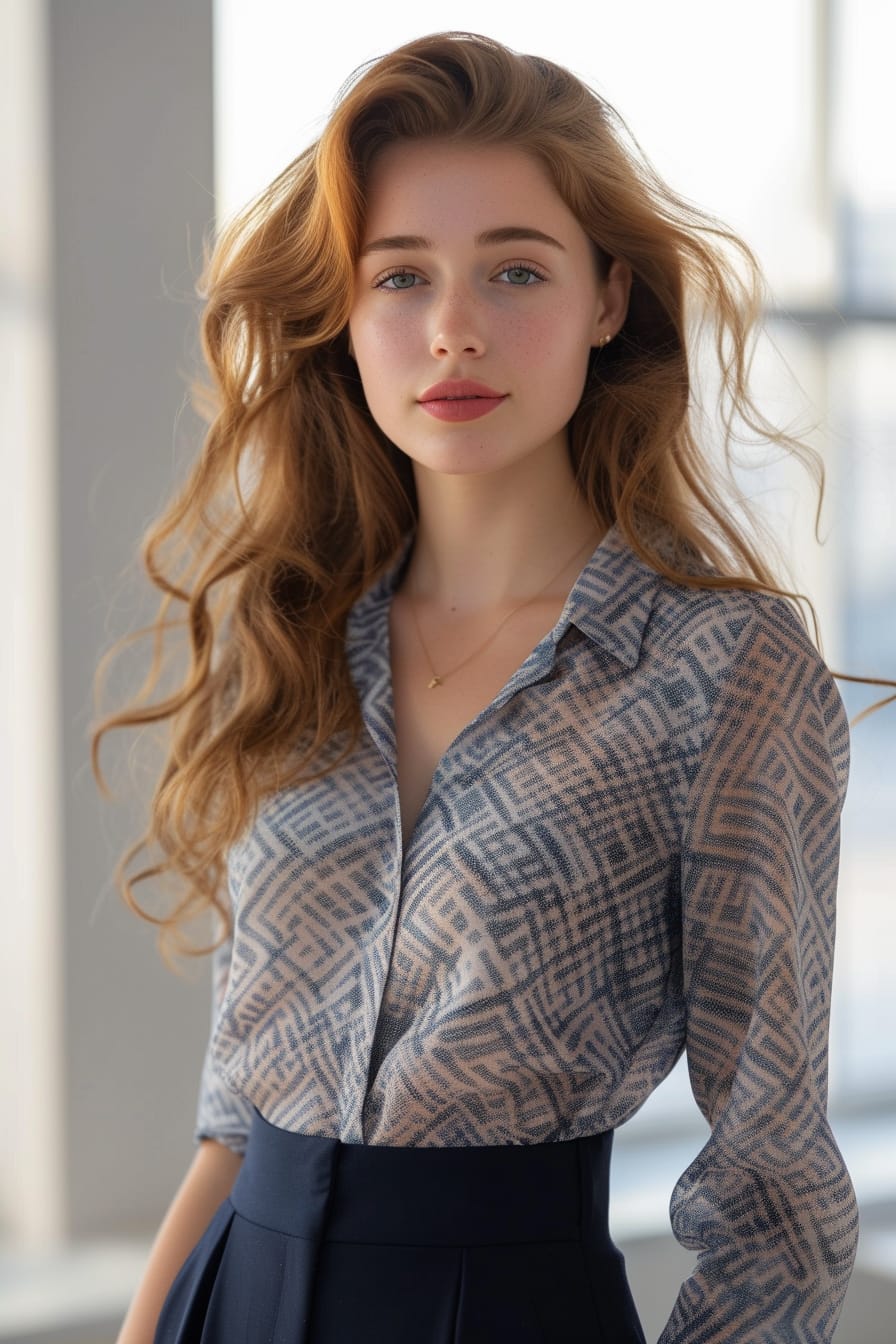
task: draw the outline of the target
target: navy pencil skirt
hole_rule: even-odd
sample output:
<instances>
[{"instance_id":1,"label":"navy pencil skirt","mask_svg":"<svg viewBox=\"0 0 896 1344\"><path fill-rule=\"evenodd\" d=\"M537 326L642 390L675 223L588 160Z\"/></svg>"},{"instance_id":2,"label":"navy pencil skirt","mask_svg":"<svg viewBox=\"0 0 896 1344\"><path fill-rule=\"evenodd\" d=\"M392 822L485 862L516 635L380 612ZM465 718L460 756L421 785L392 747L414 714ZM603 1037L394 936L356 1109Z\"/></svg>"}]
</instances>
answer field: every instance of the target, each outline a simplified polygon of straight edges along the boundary
<instances>
[{"instance_id":1,"label":"navy pencil skirt","mask_svg":"<svg viewBox=\"0 0 896 1344\"><path fill-rule=\"evenodd\" d=\"M567 1142L499 1147L407 1148L346 1144L327 1138L293 1134L272 1125L255 1110L244 1162L231 1192L180 1269L160 1313L154 1344L587 1344L645 1344L621 1256L610 1238L607 1219L611 1132Z\"/></svg>"}]
</instances>

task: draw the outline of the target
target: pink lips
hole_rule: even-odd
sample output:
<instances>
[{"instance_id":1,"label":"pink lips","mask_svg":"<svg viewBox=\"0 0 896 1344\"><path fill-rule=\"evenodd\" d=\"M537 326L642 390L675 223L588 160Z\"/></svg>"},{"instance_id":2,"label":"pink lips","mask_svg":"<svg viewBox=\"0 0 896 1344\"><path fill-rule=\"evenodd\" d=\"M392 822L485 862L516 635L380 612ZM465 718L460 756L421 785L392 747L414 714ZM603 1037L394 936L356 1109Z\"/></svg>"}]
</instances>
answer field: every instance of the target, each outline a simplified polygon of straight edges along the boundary
<instances>
[{"instance_id":1,"label":"pink lips","mask_svg":"<svg viewBox=\"0 0 896 1344\"><path fill-rule=\"evenodd\" d=\"M434 417L448 421L465 421L478 418L492 411L506 399L506 394L500 393L484 384L470 380L449 380L435 384L424 392L418 400L421 408Z\"/></svg>"}]
</instances>

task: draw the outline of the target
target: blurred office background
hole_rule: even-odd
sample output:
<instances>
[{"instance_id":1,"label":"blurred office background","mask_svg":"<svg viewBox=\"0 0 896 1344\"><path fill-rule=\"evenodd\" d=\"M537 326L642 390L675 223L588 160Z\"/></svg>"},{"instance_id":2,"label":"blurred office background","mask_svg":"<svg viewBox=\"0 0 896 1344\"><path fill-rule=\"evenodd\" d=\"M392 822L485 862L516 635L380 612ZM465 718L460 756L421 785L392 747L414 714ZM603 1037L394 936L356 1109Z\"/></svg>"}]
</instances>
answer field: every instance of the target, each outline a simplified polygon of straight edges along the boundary
<instances>
[{"instance_id":1,"label":"blurred office background","mask_svg":"<svg viewBox=\"0 0 896 1344\"><path fill-rule=\"evenodd\" d=\"M890 0L691 0L521 6L495 0L308 7L285 0L0 0L0 387L0 440L5 488L0 494L0 546L9 613L1 654L0 852L7 856L0 963L0 1112L0 1340L111 1342L159 1221L189 1161L199 1067L208 1030L207 962L177 980L158 961L151 929L124 909L110 879L117 856L139 829L142 780L130 787L126 743L107 741L103 760L122 800L103 805L94 787L87 757L94 667L109 642L150 617L155 606L132 561L139 536L196 450L201 433L185 390L197 363L195 284L205 235L278 172L318 131L340 84L357 65L422 32L465 27L566 63L618 107L656 167L680 192L737 227L757 249L770 281L768 336L756 364L768 413L806 433L825 458L827 486L818 547L812 483L790 464L744 447L742 484L773 521L798 581L818 607L826 659L837 671L896 676L896 175L893 171L895 9ZM831 1116L863 1204L860 1256L837 1337L844 1344L890 1341L896 1308L896 982L892 967L896 926L896 706L856 725L842 842L839 928L831 1048ZM613 1218L649 1335L655 1339L690 1261L668 1230L668 1194L706 1135L681 1066L616 1140ZM873 699L873 689L839 683L852 716ZM139 657L112 678L110 696L138 675Z\"/></svg>"}]
</instances>

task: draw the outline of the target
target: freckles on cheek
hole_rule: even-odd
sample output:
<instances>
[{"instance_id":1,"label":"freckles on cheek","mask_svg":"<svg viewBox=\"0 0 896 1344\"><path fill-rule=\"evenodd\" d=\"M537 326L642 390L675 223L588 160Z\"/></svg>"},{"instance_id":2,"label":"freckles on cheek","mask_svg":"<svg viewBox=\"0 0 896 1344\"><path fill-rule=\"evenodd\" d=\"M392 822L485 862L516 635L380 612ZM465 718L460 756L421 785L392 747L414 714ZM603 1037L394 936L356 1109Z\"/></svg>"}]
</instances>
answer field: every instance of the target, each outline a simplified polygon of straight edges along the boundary
<instances>
[{"instance_id":1,"label":"freckles on cheek","mask_svg":"<svg viewBox=\"0 0 896 1344\"><path fill-rule=\"evenodd\" d=\"M411 349L414 343L413 336L407 323L401 321L400 317L385 314L372 321L366 322L355 347L364 352L368 361L380 365L385 361Z\"/></svg>"},{"instance_id":2,"label":"freckles on cheek","mask_svg":"<svg viewBox=\"0 0 896 1344\"><path fill-rule=\"evenodd\" d=\"M565 320L558 321L557 314L543 319L531 318L518 324L507 333L509 341L520 356L525 358L557 356L570 345L570 328Z\"/></svg>"},{"instance_id":3,"label":"freckles on cheek","mask_svg":"<svg viewBox=\"0 0 896 1344\"><path fill-rule=\"evenodd\" d=\"M552 323L531 315L506 320L495 334L495 343L496 347L521 353L525 353L543 348L549 338L549 333Z\"/></svg>"}]
</instances>

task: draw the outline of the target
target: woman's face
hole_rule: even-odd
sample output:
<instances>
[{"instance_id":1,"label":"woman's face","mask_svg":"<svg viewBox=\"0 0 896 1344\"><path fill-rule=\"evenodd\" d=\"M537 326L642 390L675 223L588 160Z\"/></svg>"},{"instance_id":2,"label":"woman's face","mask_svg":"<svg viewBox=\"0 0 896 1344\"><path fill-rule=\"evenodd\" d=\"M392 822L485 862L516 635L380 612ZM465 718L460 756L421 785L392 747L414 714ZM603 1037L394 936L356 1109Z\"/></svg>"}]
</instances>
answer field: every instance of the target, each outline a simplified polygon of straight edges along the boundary
<instances>
[{"instance_id":1,"label":"woman's face","mask_svg":"<svg viewBox=\"0 0 896 1344\"><path fill-rule=\"evenodd\" d=\"M566 427L582 395L590 350L603 334L614 335L624 320L629 284L628 267L616 261L606 282L599 281L591 242L537 160L515 147L462 145L441 141L404 141L385 148L374 163L349 331L369 410L385 435L421 467L444 473L478 473L502 470L532 454L566 454Z\"/></svg>"}]
</instances>

